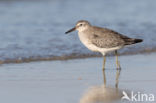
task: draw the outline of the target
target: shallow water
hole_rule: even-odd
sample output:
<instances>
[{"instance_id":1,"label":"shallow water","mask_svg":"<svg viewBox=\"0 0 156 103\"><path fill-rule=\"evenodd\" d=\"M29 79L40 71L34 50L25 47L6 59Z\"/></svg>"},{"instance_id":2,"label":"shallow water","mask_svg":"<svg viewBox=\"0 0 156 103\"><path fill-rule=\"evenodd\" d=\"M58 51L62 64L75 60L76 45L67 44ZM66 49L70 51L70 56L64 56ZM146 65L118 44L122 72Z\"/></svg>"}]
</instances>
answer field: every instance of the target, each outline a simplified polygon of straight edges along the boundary
<instances>
[{"instance_id":1,"label":"shallow water","mask_svg":"<svg viewBox=\"0 0 156 103\"><path fill-rule=\"evenodd\" d=\"M79 55L84 56L90 56L86 54L95 55L95 54L85 48L80 42L77 36L77 32L74 32L70 35L65 35L64 32L74 26L77 21L83 19L90 21L94 25L110 28L131 37L144 39L143 43L121 50L121 53L136 53L144 51L148 52L152 51L156 49L156 38L155 31L156 23L155 19L156 17L156 13L153 11L156 10L156 0L115 0L101 0L95 1L85 0L50 0L40 1L36 0L32 1L19 1L14 1L0 1L0 59L1 61L18 60L22 60L27 58L28 61L33 59L38 60L43 58L56 59L65 58L69 58L72 56L78 57Z\"/></svg>"},{"instance_id":2,"label":"shallow water","mask_svg":"<svg viewBox=\"0 0 156 103\"><path fill-rule=\"evenodd\" d=\"M154 94L156 97L156 74L155 76L156 71L155 66L156 68L155 62L156 54L152 54L150 55L144 55L122 56L120 58L120 62L122 69L120 73L119 81L118 86L119 95L116 96L116 91L115 87L116 77L115 58L111 57L107 58L106 67L106 88L103 88L102 62L102 58L98 58L80 59L65 61L47 61L26 63L16 64L4 64L0 66L0 99L2 103L42 103L44 102L49 103L53 102L54 103L104 103L108 100L114 100L121 100L121 94L123 89L126 93L133 92L131 91L149 94ZM154 103L156 102L143 101L138 103ZM131 101L127 103L137 103L139 102L131 102ZM119 101L119 103L125 103L124 101L122 102Z\"/></svg>"}]
</instances>

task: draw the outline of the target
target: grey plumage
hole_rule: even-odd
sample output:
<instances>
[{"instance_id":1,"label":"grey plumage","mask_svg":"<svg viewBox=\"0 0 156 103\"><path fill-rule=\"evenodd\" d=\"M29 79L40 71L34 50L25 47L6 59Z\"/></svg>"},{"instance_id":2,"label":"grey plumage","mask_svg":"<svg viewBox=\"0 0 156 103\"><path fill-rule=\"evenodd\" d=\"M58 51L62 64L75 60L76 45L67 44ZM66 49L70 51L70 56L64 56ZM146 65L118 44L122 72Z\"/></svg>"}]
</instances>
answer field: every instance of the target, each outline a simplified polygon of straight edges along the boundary
<instances>
[{"instance_id":1,"label":"grey plumage","mask_svg":"<svg viewBox=\"0 0 156 103\"><path fill-rule=\"evenodd\" d=\"M109 48L128 45L134 44L138 42L139 42L143 41L140 39L136 39L130 38L119 33L109 29L105 28L103 28L92 26L92 27L85 31L83 32L90 32L90 36L89 34L91 42L98 47L103 48Z\"/></svg>"}]
</instances>

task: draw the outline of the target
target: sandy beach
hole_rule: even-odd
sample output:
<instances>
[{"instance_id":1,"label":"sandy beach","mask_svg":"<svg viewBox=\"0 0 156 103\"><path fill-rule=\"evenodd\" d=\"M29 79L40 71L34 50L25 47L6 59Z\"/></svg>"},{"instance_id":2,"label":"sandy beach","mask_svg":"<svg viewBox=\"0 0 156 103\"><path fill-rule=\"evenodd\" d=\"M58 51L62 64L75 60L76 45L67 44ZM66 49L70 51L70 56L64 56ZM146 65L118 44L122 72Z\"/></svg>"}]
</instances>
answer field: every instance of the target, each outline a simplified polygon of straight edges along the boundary
<instances>
[{"instance_id":1,"label":"sandy beach","mask_svg":"<svg viewBox=\"0 0 156 103\"><path fill-rule=\"evenodd\" d=\"M95 87L103 85L102 64L102 58L89 58L85 59L79 59L63 61L47 61L35 62L16 64L4 64L0 66L0 99L1 103L44 103L77 103L81 102L82 103L86 100L83 100L87 94L88 88ZM122 67L121 73L119 79L119 89L131 91L137 91L145 93L151 93L156 95L156 87L155 89L156 81L156 66L155 62L156 54L152 53L153 54L142 54L138 55L120 56L120 63ZM106 71L107 87L115 88L116 69L115 66L115 57L107 57ZM89 96L90 102L93 98ZM101 101L105 101L102 98Z\"/></svg>"}]
</instances>

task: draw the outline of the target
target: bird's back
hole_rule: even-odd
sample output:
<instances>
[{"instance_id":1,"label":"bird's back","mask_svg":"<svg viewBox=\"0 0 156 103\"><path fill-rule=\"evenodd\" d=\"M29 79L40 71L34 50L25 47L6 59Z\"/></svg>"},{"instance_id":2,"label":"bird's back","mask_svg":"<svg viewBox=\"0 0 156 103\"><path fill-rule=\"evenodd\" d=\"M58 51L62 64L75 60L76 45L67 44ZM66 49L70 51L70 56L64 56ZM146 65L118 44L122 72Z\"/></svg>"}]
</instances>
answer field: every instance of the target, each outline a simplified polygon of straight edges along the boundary
<instances>
[{"instance_id":1,"label":"bird's back","mask_svg":"<svg viewBox=\"0 0 156 103\"><path fill-rule=\"evenodd\" d=\"M92 26L92 27L85 31L83 32L86 32L88 34L90 41L91 42L98 47L103 48L109 48L121 46L129 45L139 42L143 41L139 39L133 39L123 35L119 33L109 29L105 28L103 28Z\"/></svg>"}]
</instances>

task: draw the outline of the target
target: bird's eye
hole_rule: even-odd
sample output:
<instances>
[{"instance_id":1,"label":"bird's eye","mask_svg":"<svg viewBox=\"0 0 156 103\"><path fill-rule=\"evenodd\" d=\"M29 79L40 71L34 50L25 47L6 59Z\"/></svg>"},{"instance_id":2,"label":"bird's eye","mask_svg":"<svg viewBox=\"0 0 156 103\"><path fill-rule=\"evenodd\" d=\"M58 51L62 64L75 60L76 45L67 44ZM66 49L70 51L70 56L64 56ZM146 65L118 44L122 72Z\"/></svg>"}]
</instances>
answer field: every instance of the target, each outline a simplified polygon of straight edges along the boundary
<instances>
[{"instance_id":1,"label":"bird's eye","mask_svg":"<svg viewBox=\"0 0 156 103\"><path fill-rule=\"evenodd\" d=\"M82 24L79 25L82 26Z\"/></svg>"}]
</instances>

